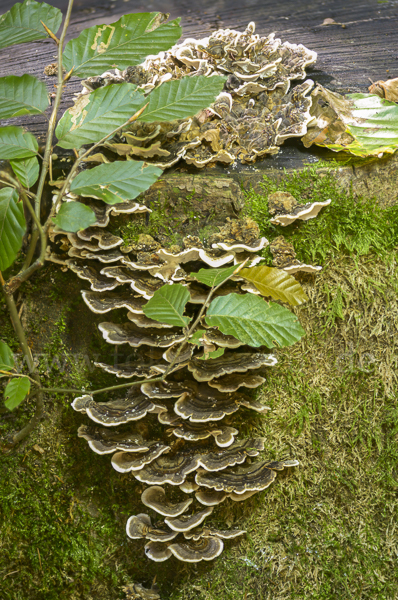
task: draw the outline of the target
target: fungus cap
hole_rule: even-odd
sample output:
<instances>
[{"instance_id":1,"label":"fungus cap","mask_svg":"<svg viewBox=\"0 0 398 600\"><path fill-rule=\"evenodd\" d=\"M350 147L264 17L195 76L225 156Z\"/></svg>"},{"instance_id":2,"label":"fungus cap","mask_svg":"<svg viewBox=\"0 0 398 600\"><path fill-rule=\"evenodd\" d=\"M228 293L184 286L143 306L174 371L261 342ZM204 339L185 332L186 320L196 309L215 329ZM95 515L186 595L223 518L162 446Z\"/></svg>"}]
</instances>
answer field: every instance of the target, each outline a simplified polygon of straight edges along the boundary
<instances>
[{"instance_id":1,"label":"fungus cap","mask_svg":"<svg viewBox=\"0 0 398 600\"><path fill-rule=\"evenodd\" d=\"M187 510L189 506L192 502L194 498L189 498L181 502L174 503L167 500L164 488L157 486L152 486L143 491L141 496L141 500L145 506L151 508L161 515L168 517L177 517Z\"/></svg>"}]
</instances>

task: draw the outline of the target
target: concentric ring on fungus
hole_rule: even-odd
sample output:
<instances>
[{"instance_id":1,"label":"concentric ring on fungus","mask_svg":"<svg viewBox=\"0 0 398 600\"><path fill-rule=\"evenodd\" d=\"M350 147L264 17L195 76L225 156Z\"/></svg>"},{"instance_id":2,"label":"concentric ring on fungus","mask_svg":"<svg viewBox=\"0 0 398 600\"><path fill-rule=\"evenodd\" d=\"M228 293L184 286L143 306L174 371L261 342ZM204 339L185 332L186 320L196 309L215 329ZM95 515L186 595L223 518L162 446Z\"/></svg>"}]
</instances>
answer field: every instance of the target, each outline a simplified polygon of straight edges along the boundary
<instances>
[{"instance_id":1,"label":"concentric ring on fungus","mask_svg":"<svg viewBox=\"0 0 398 600\"><path fill-rule=\"evenodd\" d=\"M275 154L286 139L305 135L311 118L310 111L312 100L308 95L314 84L310 79L291 87L292 82L306 79L306 69L316 62L317 54L303 46L280 41L273 33L263 38L255 33L255 23L251 22L244 32L227 29L219 29L210 36L200 39L189 38L165 52L150 56L140 65L128 67L122 72L107 72L83 81L83 94L90 93L99 87L125 81L133 83L147 93L166 82L188 76L228 75L224 90L212 105L195 116L168 123L132 123L124 132L104 144L107 150L119 155L132 157L165 168L172 166L181 160L200 168L215 162L229 164L238 159L246 164L268 154Z\"/></svg>"},{"instance_id":2,"label":"concentric ring on fungus","mask_svg":"<svg viewBox=\"0 0 398 600\"><path fill-rule=\"evenodd\" d=\"M95 424L79 428L79 436L85 438L92 450L100 454L112 454L111 463L116 470L149 485L142 495L142 503L166 520L156 524L144 513L128 518L127 534L134 539L146 539L145 554L152 560L161 562L173 556L187 562L211 560L221 553L224 541L242 535L243 531L224 531L202 524L216 506L224 502L242 501L271 484L279 470L299 464L295 461L254 462L265 446L262 438L239 439L239 430L233 427L232 415L243 407L264 414L269 408L252 397L252 389L265 381L265 371L276 364L276 357L263 347L253 348L203 322L200 326L200 347L188 343L177 358L176 353L185 336L181 328L151 322L144 314L145 305L159 287L172 284L176 273L190 294L186 312L191 316L198 315L211 287L194 279L201 268L209 269L209 264L230 265L255 256L257 251L269 242L260 237L258 225L249 218L238 221L228 220L220 230L203 242L193 237L184 238L184 250L175 252L164 249L151 236L143 236L124 250L121 257L115 257L115 238L99 235L95 228L62 242L77 245L76 238L88 245L99 239L109 248L92 251L72 246L78 255L66 265L91 284L91 290L82 291L84 301L93 314L107 314L110 320L98 326L108 344L131 346L131 356L114 365L101 362L95 364L120 378L150 378L162 375L176 358L166 381L145 382L133 387L119 397L111 396L98 403L89 393L74 399L72 405L75 410L87 415ZM136 428L136 420L156 421L157 439L143 439ZM244 293L244 282L237 276L235 280L225 282L217 292L221 296L231 293ZM87 261L86 252L97 254L106 262L108 254L116 259L112 264L98 269L94 260ZM202 360L204 350L224 349L223 355L215 359ZM128 321L113 323L112 316L117 309L127 315ZM187 274L179 266L189 259L188 266L195 264L195 273ZM126 424L120 434L114 427ZM159 424L164 427L163 434L159 433ZM191 495L181 500L182 493Z\"/></svg>"}]
</instances>

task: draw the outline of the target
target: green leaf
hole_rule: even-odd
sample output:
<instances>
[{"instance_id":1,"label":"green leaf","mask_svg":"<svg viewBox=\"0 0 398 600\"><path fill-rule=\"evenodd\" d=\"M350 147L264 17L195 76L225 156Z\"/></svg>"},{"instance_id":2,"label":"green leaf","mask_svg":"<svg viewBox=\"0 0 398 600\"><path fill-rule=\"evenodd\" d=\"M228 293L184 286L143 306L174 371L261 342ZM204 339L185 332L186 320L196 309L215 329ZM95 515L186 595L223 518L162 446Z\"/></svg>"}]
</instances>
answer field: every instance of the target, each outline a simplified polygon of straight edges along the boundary
<instances>
[{"instance_id":1,"label":"green leaf","mask_svg":"<svg viewBox=\"0 0 398 600\"><path fill-rule=\"evenodd\" d=\"M69 202L62 205L57 215L53 220L55 224L63 230L69 232L76 232L92 225L96 222L96 217L94 211L89 207L78 202Z\"/></svg>"},{"instance_id":2,"label":"green leaf","mask_svg":"<svg viewBox=\"0 0 398 600\"><path fill-rule=\"evenodd\" d=\"M25 398L29 392L30 388L30 380L26 377L16 377L10 381L6 387L4 394L5 402L5 406L11 411L15 409Z\"/></svg>"},{"instance_id":3,"label":"green leaf","mask_svg":"<svg viewBox=\"0 0 398 600\"><path fill-rule=\"evenodd\" d=\"M97 142L127 121L131 117L146 103L143 93L138 90L134 84L123 83L102 87L89 94L80 96L73 106L66 111L58 123L55 133L58 139L58 146L68 149L77 148L84 144L89 144Z\"/></svg>"},{"instance_id":4,"label":"green leaf","mask_svg":"<svg viewBox=\"0 0 398 600\"><path fill-rule=\"evenodd\" d=\"M38 114L44 112L49 105L49 101L47 92L46 85L35 77L27 74L20 76L8 76L0 78L0 119L14 117L29 114Z\"/></svg>"},{"instance_id":5,"label":"green leaf","mask_svg":"<svg viewBox=\"0 0 398 600\"><path fill-rule=\"evenodd\" d=\"M194 333L187 341L198 346L200 346L202 345L202 341L201 340L206 332L205 330L198 330L194 332Z\"/></svg>"},{"instance_id":6,"label":"green leaf","mask_svg":"<svg viewBox=\"0 0 398 600\"><path fill-rule=\"evenodd\" d=\"M65 48L63 56L63 64L68 71L74 66L74 75L81 77L96 76L110 68L117 68L122 70L129 66L136 65L142 62L147 55L169 49L181 36L180 18L168 23L162 23L163 15L159 13L135 13L126 15L116 22L111 24L97 25L85 30L76 38L68 42Z\"/></svg>"},{"instance_id":7,"label":"green leaf","mask_svg":"<svg viewBox=\"0 0 398 600\"><path fill-rule=\"evenodd\" d=\"M12 168L15 174L24 187L29 188L33 186L36 182L39 176L40 169L39 164L37 157L33 157L29 158L12 160L10 162Z\"/></svg>"},{"instance_id":8,"label":"green leaf","mask_svg":"<svg viewBox=\"0 0 398 600\"><path fill-rule=\"evenodd\" d=\"M313 144L326 147L336 152L345 151L359 157L377 156L385 153L390 154L395 152L398 148L398 105L372 94L349 94L345 97L324 88L318 84L312 94L313 100L311 113L315 118L313 123L308 126L308 131L302 139L304 146L309 147Z\"/></svg>"},{"instance_id":9,"label":"green leaf","mask_svg":"<svg viewBox=\"0 0 398 600\"><path fill-rule=\"evenodd\" d=\"M267 302L255 295L249 294L242 295L230 294L225 296L219 297L212 301L207 311L206 318L206 323L211 326L217 326L221 332L227 335L232 335L242 342L251 346L258 347L263 345L269 348L274 347L275 343L281 346L288 346L293 344L301 338L305 333L296 316L287 309L277 304Z\"/></svg>"},{"instance_id":10,"label":"green leaf","mask_svg":"<svg viewBox=\"0 0 398 600\"><path fill-rule=\"evenodd\" d=\"M14 261L22 245L22 239L26 229L26 225L24 215L22 202L18 202L18 194L13 188L5 187L0 190L0 271L6 270Z\"/></svg>"},{"instance_id":11,"label":"green leaf","mask_svg":"<svg viewBox=\"0 0 398 600\"><path fill-rule=\"evenodd\" d=\"M398 105L394 102L390 102L376 95L362 94L349 94L348 96L353 102L354 107L353 112L354 122L349 124L347 129L354 137L354 142L344 149L357 156L363 157L379 155L381 153L394 153L398 148ZM361 124L355 125L356 120L363 120Z\"/></svg>"},{"instance_id":12,"label":"green leaf","mask_svg":"<svg viewBox=\"0 0 398 600\"><path fill-rule=\"evenodd\" d=\"M49 37L41 23L42 20L52 32L56 34L62 22L62 14L59 9L44 3L39 3L32 0L26 0L22 3L17 3L7 12L0 17L0 49L16 44L35 41Z\"/></svg>"},{"instance_id":13,"label":"green leaf","mask_svg":"<svg viewBox=\"0 0 398 600\"><path fill-rule=\"evenodd\" d=\"M24 132L22 128L14 126L0 127L0 159L17 159L28 158L36 155L38 150L38 143L35 137L30 132Z\"/></svg>"},{"instance_id":14,"label":"green leaf","mask_svg":"<svg viewBox=\"0 0 398 600\"><path fill-rule=\"evenodd\" d=\"M0 370L6 371L10 370L14 368L14 360L12 351L6 343L0 341Z\"/></svg>"},{"instance_id":15,"label":"green leaf","mask_svg":"<svg viewBox=\"0 0 398 600\"><path fill-rule=\"evenodd\" d=\"M189 290L180 284L174 284L170 285L165 285L156 291L151 299L143 307L143 311L146 316L157 321L175 326L186 327L191 319L182 315L186 305L190 298Z\"/></svg>"},{"instance_id":16,"label":"green leaf","mask_svg":"<svg viewBox=\"0 0 398 600\"><path fill-rule=\"evenodd\" d=\"M207 77L203 76L198 76L194 77L186 77L177 80L166 82L152 91L149 95L149 105L137 120L146 122L159 121L170 121L184 118L196 114L198 111L207 107L212 103L217 95L222 91L226 78L218 76Z\"/></svg>"},{"instance_id":17,"label":"green leaf","mask_svg":"<svg viewBox=\"0 0 398 600\"><path fill-rule=\"evenodd\" d=\"M215 287L220 284L231 276L238 267L240 265L235 265L226 268L214 269L202 269L196 273L191 273L190 276L210 287Z\"/></svg>"},{"instance_id":18,"label":"green leaf","mask_svg":"<svg viewBox=\"0 0 398 600\"><path fill-rule=\"evenodd\" d=\"M300 305L309 299L301 286L293 276L280 269L266 266L257 266L250 268L245 268L240 271L239 275L255 285L263 296L269 296L276 300L287 302L293 306Z\"/></svg>"},{"instance_id":19,"label":"green leaf","mask_svg":"<svg viewBox=\"0 0 398 600\"><path fill-rule=\"evenodd\" d=\"M204 360L213 359L217 358L223 355L225 351L225 348L219 348L216 350L211 352L205 353L204 354L202 357L199 357L200 360Z\"/></svg>"},{"instance_id":20,"label":"green leaf","mask_svg":"<svg viewBox=\"0 0 398 600\"><path fill-rule=\"evenodd\" d=\"M128 200L133 200L141 193L148 189L158 178L162 173L162 169L151 166L144 167L144 163L140 161L122 161L109 164L103 164L86 171L80 173L73 181L70 188L72 192L81 196L97 198L102 200L108 204L114 204Z\"/></svg>"}]
</instances>

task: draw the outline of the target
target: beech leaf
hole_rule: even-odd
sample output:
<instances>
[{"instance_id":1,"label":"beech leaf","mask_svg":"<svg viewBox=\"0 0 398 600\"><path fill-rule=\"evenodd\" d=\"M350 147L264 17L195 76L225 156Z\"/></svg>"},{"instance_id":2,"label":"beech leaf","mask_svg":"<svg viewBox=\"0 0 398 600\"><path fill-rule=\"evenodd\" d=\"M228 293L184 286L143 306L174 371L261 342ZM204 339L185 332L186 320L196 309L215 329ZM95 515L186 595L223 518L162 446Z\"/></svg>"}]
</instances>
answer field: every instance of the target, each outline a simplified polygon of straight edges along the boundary
<instances>
[{"instance_id":1,"label":"beech leaf","mask_svg":"<svg viewBox=\"0 0 398 600\"><path fill-rule=\"evenodd\" d=\"M123 83L102 87L89 94L80 96L72 107L67 110L59 121L55 132L58 139L58 146L67 149L77 148L83 145L97 142L120 126L136 113L146 103L143 93L138 90L134 84Z\"/></svg>"},{"instance_id":2,"label":"beech leaf","mask_svg":"<svg viewBox=\"0 0 398 600\"><path fill-rule=\"evenodd\" d=\"M5 159L7 160L27 158L35 156L38 150L38 143L35 137L30 132L25 132L22 128L14 126L9 126L5 127L0 127L0 159Z\"/></svg>"},{"instance_id":3,"label":"beech leaf","mask_svg":"<svg viewBox=\"0 0 398 600\"><path fill-rule=\"evenodd\" d=\"M24 187L28 189L34 185L39 177L40 169L38 160L36 156L30 158L10 160L10 164L15 174Z\"/></svg>"},{"instance_id":4,"label":"beech leaf","mask_svg":"<svg viewBox=\"0 0 398 600\"><path fill-rule=\"evenodd\" d=\"M72 192L81 196L97 198L109 204L114 204L129 200L133 200L141 193L148 189L158 178L162 174L162 170L158 167L150 166L144 167L144 163L140 161L120 161L108 164L103 164L86 171L81 172L73 181L70 188Z\"/></svg>"},{"instance_id":5,"label":"beech leaf","mask_svg":"<svg viewBox=\"0 0 398 600\"><path fill-rule=\"evenodd\" d=\"M5 342L0 341L0 370L8 371L14 368L14 363L13 352Z\"/></svg>"},{"instance_id":6,"label":"beech leaf","mask_svg":"<svg viewBox=\"0 0 398 600\"><path fill-rule=\"evenodd\" d=\"M300 305L309 299L301 286L293 276L280 269L266 266L256 266L249 268L244 268L239 273L243 278L254 284L256 288L260 291L263 296L268 296L280 301L287 302L293 306Z\"/></svg>"},{"instance_id":7,"label":"beech leaf","mask_svg":"<svg viewBox=\"0 0 398 600\"><path fill-rule=\"evenodd\" d=\"M186 77L180 79L166 82L154 89L148 96L149 104L143 113L137 120L146 122L161 121L172 121L188 117L209 106L223 89L226 79L225 77L217 76L208 77L202 76Z\"/></svg>"},{"instance_id":8,"label":"beech leaf","mask_svg":"<svg viewBox=\"0 0 398 600\"><path fill-rule=\"evenodd\" d=\"M30 388L30 380L26 377L15 377L8 383L4 392L5 406L11 411L15 409L25 398L29 392Z\"/></svg>"},{"instance_id":9,"label":"beech leaf","mask_svg":"<svg viewBox=\"0 0 398 600\"><path fill-rule=\"evenodd\" d=\"M53 220L55 224L63 230L69 232L76 232L92 225L96 222L96 217L94 211L89 207L78 202L69 202L62 205L57 215Z\"/></svg>"},{"instance_id":10,"label":"beech leaf","mask_svg":"<svg viewBox=\"0 0 398 600\"><path fill-rule=\"evenodd\" d=\"M296 316L284 307L274 303L269 303L255 295L250 294L240 295L234 293L214 299L207 310L206 323L210 326L217 326L221 332L227 335L232 335L244 343L254 347L265 346L272 348L277 344L282 347L292 345L302 337L305 333Z\"/></svg>"},{"instance_id":11,"label":"beech leaf","mask_svg":"<svg viewBox=\"0 0 398 600\"><path fill-rule=\"evenodd\" d=\"M200 271L195 273L191 273L190 276L210 287L215 287L220 284L231 276L238 267L240 265L234 265L226 268L200 269Z\"/></svg>"},{"instance_id":12,"label":"beech leaf","mask_svg":"<svg viewBox=\"0 0 398 600\"><path fill-rule=\"evenodd\" d=\"M143 311L146 316L159 322L181 327L186 327L191 319L183 316L186 305L190 298L190 294L187 288L180 284L164 285L155 292L153 296L143 307Z\"/></svg>"},{"instance_id":13,"label":"beech leaf","mask_svg":"<svg viewBox=\"0 0 398 600\"><path fill-rule=\"evenodd\" d=\"M78 37L68 42L64 50L63 61L65 67L68 71L74 66L74 75L81 77L95 76L111 68L117 68L122 70L129 66L136 65L142 62L148 54L154 54L169 49L181 36L180 18L167 23L163 22L167 16L160 13L153 13L137 13L125 15L115 23L99 25L83 30Z\"/></svg>"},{"instance_id":14,"label":"beech leaf","mask_svg":"<svg viewBox=\"0 0 398 600\"><path fill-rule=\"evenodd\" d=\"M225 351L225 348L218 348L217 350L210 352L205 352L203 356L199 357L200 360L204 360L213 359L217 358L223 355Z\"/></svg>"},{"instance_id":15,"label":"beech leaf","mask_svg":"<svg viewBox=\"0 0 398 600\"><path fill-rule=\"evenodd\" d=\"M393 154L398 148L398 105L376 95L359 93L351 94L344 96L330 91L318 84L312 94L313 100L311 111L311 115L315 117L314 122L309 125L306 135L302 139L304 146L309 147L313 144L326 147L336 152L345 151L359 157L378 156L384 154Z\"/></svg>"},{"instance_id":16,"label":"beech leaf","mask_svg":"<svg viewBox=\"0 0 398 600\"><path fill-rule=\"evenodd\" d=\"M204 330L198 330L194 332L194 333L187 341L198 346L200 346L202 345L202 341L203 335L207 332Z\"/></svg>"},{"instance_id":17,"label":"beech leaf","mask_svg":"<svg viewBox=\"0 0 398 600\"><path fill-rule=\"evenodd\" d=\"M26 74L22 76L8 76L0 78L0 119L9 118L30 114L39 114L44 112L49 105L49 102L46 85L33 76Z\"/></svg>"},{"instance_id":18,"label":"beech leaf","mask_svg":"<svg viewBox=\"0 0 398 600\"><path fill-rule=\"evenodd\" d=\"M22 202L18 202L18 194L13 188L5 187L0 190L0 271L6 270L14 261L22 245L22 241L26 228Z\"/></svg>"},{"instance_id":19,"label":"beech leaf","mask_svg":"<svg viewBox=\"0 0 398 600\"><path fill-rule=\"evenodd\" d=\"M35 41L49 37L41 22L42 20L52 32L56 34L62 22L62 14L59 9L44 3L39 3L33 0L26 0L22 3L17 3L7 12L0 16L0 49L16 44Z\"/></svg>"}]
</instances>

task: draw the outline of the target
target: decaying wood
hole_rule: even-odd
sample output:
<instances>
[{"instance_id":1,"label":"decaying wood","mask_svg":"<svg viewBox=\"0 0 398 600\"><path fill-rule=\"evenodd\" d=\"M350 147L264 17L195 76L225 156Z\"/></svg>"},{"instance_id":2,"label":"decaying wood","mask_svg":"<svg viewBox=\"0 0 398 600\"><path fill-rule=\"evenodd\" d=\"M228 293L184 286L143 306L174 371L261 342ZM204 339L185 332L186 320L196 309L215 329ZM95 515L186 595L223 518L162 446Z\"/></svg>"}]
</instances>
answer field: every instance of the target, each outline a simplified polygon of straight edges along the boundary
<instances>
[{"instance_id":1,"label":"decaying wood","mask_svg":"<svg viewBox=\"0 0 398 600\"><path fill-rule=\"evenodd\" d=\"M171 0L167 1L153 0L150 11L170 12L171 18L182 17L183 37L202 37L221 27L244 29L249 21L256 20L256 32L263 35L274 31L284 41L303 44L318 53L316 68L308 71L308 77L339 93L368 91L369 81L387 80L398 76L398 11L393 3L378 4L373 0L364 0L360 3L335 0L326 3L320 0L298 2L294 0L277 3L267 0L256 0L250 4L232 0L228 4L206 0L198 0L193 11L189 0ZM323 149L304 151L299 141L293 141L284 145L278 155L260 160L254 165L239 166L236 170L221 166L201 171L191 167L186 171L179 166L172 170L178 175L182 191L192 184L192 174L202 176L231 179L246 187L256 186L264 174L278 178L282 169L299 169L306 162L313 162L317 157L324 158L335 154ZM53 62L56 49L51 39L38 42L14 46L0 51L0 75L31 73L45 81L50 92L54 90L55 77L44 75L44 68ZM398 173L396 159L386 160L359 169L345 168L338 174L345 185L353 180L357 193L378 196L385 204L396 202L398 197ZM81 30L99 23L112 23L126 13L146 11L148 7L131 2L120 0L99 5L95 0L76 1L69 33L69 39L78 35ZM43 142L47 123L42 114L5 120L2 124L19 124L25 126ZM73 94L80 90L80 79L73 76L61 106L61 114L73 101ZM14 4L14 0L3 0L1 9L5 12ZM66 0L56 0L51 3L64 10L67 4ZM340 25L323 25L325 19L332 19ZM177 185L160 183L172 191ZM169 177L167 170L164 180Z\"/></svg>"},{"instance_id":2,"label":"decaying wood","mask_svg":"<svg viewBox=\"0 0 398 600\"><path fill-rule=\"evenodd\" d=\"M334 91L368 92L369 78L374 81L398 76L398 11L393 3L380 4L372 0L364 0L360 3L335 0L325 3L321 0L309 1L288 0L278 3L267 0L258 0L248 3L232 0L226 4L204 0L198 0L193 11L189 0L170 0L166 2L155 0L150 5L150 11L170 12L172 18L182 16L183 37L202 37L221 27L244 29L249 21L256 20L256 31L262 35L274 32L285 41L303 44L318 53L316 68L308 75ZM7 48L0 51L0 77L10 74L21 75L26 72L44 79L51 91L55 82L54 78L43 75L44 68L54 61L55 46L51 39ZM83 29L99 23L111 23L127 12L141 12L149 9L144 5L122 0L101 4L92 0L82 0L76 3L68 35L69 39L76 36ZM44 135L45 119L39 115L33 117L13 119L9 122L25 124L36 135ZM71 104L72 95L79 89L79 78L74 77L64 98L63 109ZM325 18L331 18L346 26L322 26ZM14 0L3 0L1 8L4 13L14 4ZM52 3L65 10L67 0L56 0Z\"/></svg>"}]
</instances>

